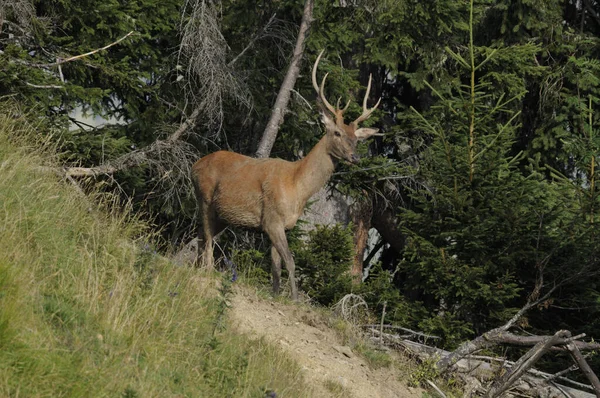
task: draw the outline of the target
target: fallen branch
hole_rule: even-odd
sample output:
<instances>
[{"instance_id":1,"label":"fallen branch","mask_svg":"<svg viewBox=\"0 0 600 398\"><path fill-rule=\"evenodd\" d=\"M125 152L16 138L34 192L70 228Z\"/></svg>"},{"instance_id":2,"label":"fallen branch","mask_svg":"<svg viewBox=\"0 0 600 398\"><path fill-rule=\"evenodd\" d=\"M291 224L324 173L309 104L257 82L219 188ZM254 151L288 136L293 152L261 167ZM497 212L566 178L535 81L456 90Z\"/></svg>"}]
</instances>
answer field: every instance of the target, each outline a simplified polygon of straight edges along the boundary
<instances>
[{"instance_id":1,"label":"fallen branch","mask_svg":"<svg viewBox=\"0 0 600 398\"><path fill-rule=\"evenodd\" d=\"M426 339L441 339L441 337L432 335L429 335L406 328L394 325L383 325L382 328L396 329L404 331L410 334L411 335L423 337ZM367 328L377 328L381 326L382 325L372 325L366 324L368 325L362 325L362 327Z\"/></svg>"},{"instance_id":2,"label":"fallen branch","mask_svg":"<svg viewBox=\"0 0 600 398\"><path fill-rule=\"evenodd\" d=\"M550 349L554 345L559 344L559 341L571 336L570 332L564 330L560 330L553 335L542 340L538 343L529 351L518 360L513 367L494 382L485 397L494 398L500 395L506 391Z\"/></svg>"},{"instance_id":3,"label":"fallen branch","mask_svg":"<svg viewBox=\"0 0 600 398\"><path fill-rule=\"evenodd\" d=\"M528 311L528 310L547 299L553 293L557 286L552 287L548 292L539 298L539 292L543 285L543 277L539 275L535 288L528 301L510 320L503 325L489 331L471 341L468 341L462 344L454 351L449 355L440 359L436 364L438 371L445 372L459 360L464 357L482 349L492 347L500 342L501 337L508 335L515 336L506 332ZM536 342L530 345L537 344Z\"/></svg>"},{"instance_id":4,"label":"fallen branch","mask_svg":"<svg viewBox=\"0 0 600 398\"><path fill-rule=\"evenodd\" d=\"M532 346L549 337L544 335L540 336L522 336L507 332L495 332L491 331L487 333L487 339L491 342L502 344L509 344L521 346ZM600 343L579 341L574 339L585 337L585 333L580 335L562 339L560 339L555 345L565 345L572 343L580 350L600 350ZM559 350L563 351L567 348L556 347L552 347L553 350Z\"/></svg>"},{"instance_id":5,"label":"fallen branch","mask_svg":"<svg viewBox=\"0 0 600 398\"><path fill-rule=\"evenodd\" d=\"M574 364L569 367L563 370L558 372L551 375L547 378L546 379L547 382L550 382L558 378L560 378L568 380L570 380L563 377L560 376L562 376L578 369L580 367L576 364Z\"/></svg>"},{"instance_id":6,"label":"fallen branch","mask_svg":"<svg viewBox=\"0 0 600 398\"><path fill-rule=\"evenodd\" d=\"M593 386L577 382L566 377L564 375L579 368L577 364L573 364L568 368L554 374L547 373L533 368L527 370L527 373L543 379L547 383L551 383L555 380L559 380L563 382L568 383L580 389L587 390L593 392L594 390ZM506 360L505 358L498 358L489 356L473 355L469 355L464 358L468 360L472 360L494 362L500 362L511 367L514 366L515 362Z\"/></svg>"},{"instance_id":7,"label":"fallen branch","mask_svg":"<svg viewBox=\"0 0 600 398\"><path fill-rule=\"evenodd\" d=\"M446 396L432 381L428 380L425 381L443 398L446 398Z\"/></svg>"},{"instance_id":8,"label":"fallen branch","mask_svg":"<svg viewBox=\"0 0 600 398\"><path fill-rule=\"evenodd\" d=\"M529 375L527 380L531 385L535 379L535 384L540 386L551 384L555 380L572 385L574 387L568 387L564 385L560 385L561 389L566 389L570 395L581 398L587 398L592 396L587 391L594 392L593 386L577 382L562 376L568 372L562 371L555 375L535 369L531 368L526 371ZM471 375L475 370L478 378L489 379L493 374L493 368L489 362L502 362L508 367L514 366L515 362L505 360L505 359L483 356L468 356L457 361L455 365L459 373ZM391 346L396 346L400 345L421 358L441 358L446 357L452 353L450 352L413 341L393 338L391 341ZM376 334L379 331L373 330ZM390 338L389 334L386 339Z\"/></svg>"},{"instance_id":9,"label":"fallen branch","mask_svg":"<svg viewBox=\"0 0 600 398\"><path fill-rule=\"evenodd\" d=\"M600 398L600 381L587 362L579 350L574 342L570 342L567 346L568 351L569 350L572 357L584 374L587 377L594 389L594 392L598 398Z\"/></svg>"}]
</instances>

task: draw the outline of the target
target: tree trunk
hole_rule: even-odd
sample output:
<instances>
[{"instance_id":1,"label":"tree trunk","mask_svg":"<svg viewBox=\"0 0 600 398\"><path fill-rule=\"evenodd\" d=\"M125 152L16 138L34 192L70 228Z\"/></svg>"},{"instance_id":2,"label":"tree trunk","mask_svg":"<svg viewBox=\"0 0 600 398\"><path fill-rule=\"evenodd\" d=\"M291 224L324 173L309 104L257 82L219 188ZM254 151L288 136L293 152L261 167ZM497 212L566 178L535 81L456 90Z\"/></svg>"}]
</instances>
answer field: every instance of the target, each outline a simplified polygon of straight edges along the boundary
<instances>
[{"instance_id":1,"label":"tree trunk","mask_svg":"<svg viewBox=\"0 0 600 398\"><path fill-rule=\"evenodd\" d=\"M260 142L256 153L256 157L261 158L265 158L269 156L277 135L279 128L283 121L286 110L290 99L291 91L294 86L300 71L300 62L304 53L306 39L312 20L314 0L306 0L304 8L302 20L298 36L293 55L288 69L278 94L270 117Z\"/></svg>"},{"instance_id":2,"label":"tree trunk","mask_svg":"<svg viewBox=\"0 0 600 398\"><path fill-rule=\"evenodd\" d=\"M367 200L357 200L351 208L351 215L354 228L354 238L355 254L351 274L354 282L358 283L362 282L364 253L368 244L369 232L371 228L371 223L373 211L373 207L370 199L366 192Z\"/></svg>"},{"instance_id":3,"label":"tree trunk","mask_svg":"<svg viewBox=\"0 0 600 398\"><path fill-rule=\"evenodd\" d=\"M373 226L379 233L382 237L396 252L401 253L404 249L405 237L400 228L399 219L395 212L392 208L388 207L380 200L375 200L372 221Z\"/></svg>"}]
</instances>

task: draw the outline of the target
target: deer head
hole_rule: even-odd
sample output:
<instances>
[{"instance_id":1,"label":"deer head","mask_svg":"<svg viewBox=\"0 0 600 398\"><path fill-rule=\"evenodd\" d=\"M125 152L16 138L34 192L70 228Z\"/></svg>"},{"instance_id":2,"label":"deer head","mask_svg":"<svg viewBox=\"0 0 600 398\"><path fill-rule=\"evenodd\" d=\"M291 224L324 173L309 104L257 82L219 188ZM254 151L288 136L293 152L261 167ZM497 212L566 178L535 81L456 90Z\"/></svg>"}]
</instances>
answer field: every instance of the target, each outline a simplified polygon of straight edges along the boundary
<instances>
[{"instance_id":1,"label":"deer head","mask_svg":"<svg viewBox=\"0 0 600 398\"><path fill-rule=\"evenodd\" d=\"M350 99L346 104L344 108L340 108L340 100L338 100L335 108L329 103L324 94L324 87L328 73L324 76L320 86L318 85L316 76L317 68L324 51L323 49L316 60L312 70L312 83L314 88L317 93L320 106L321 115L326 131L328 153L333 157L337 159L345 160L352 163L357 163L360 159L356 152L356 145L359 140L363 140L377 134L378 129L368 128L359 128L359 124L369 118L379 105L381 98L378 101L375 106L369 109L367 107L367 102L371 87L372 76L370 75L366 92L363 101L363 112L358 118L349 124L346 124L344 120L344 113L348 108L350 104Z\"/></svg>"}]
</instances>

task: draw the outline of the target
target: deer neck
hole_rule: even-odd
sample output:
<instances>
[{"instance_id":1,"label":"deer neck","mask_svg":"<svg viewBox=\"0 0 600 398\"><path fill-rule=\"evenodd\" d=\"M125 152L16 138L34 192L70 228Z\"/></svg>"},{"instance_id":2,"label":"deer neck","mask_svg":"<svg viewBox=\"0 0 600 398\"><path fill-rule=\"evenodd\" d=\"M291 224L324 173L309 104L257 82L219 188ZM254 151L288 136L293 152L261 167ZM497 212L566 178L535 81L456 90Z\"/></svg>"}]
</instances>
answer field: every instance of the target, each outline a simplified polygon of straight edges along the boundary
<instances>
[{"instance_id":1,"label":"deer neck","mask_svg":"<svg viewBox=\"0 0 600 398\"><path fill-rule=\"evenodd\" d=\"M296 175L296 181L298 185L300 198L306 203L310 197L322 188L330 178L334 170L336 162L329 153L327 142L327 136L324 136L313 148L306 157L298 162L298 167Z\"/></svg>"}]
</instances>

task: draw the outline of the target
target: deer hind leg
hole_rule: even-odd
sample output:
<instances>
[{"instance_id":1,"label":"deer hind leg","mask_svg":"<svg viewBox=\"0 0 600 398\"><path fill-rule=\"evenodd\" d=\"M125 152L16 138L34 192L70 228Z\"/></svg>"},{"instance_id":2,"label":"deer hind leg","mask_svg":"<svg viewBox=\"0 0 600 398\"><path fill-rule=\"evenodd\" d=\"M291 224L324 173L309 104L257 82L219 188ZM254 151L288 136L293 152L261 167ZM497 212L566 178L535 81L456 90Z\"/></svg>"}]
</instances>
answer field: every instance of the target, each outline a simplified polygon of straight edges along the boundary
<instances>
[{"instance_id":1,"label":"deer hind leg","mask_svg":"<svg viewBox=\"0 0 600 398\"><path fill-rule=\"evenodd\" d=\"M271 231L266 231L270 238L274 247L285 263L288 273L291 287L292 299L296 301L298 300L298 294L295 276L295 265L292 253L289 248L284 228L276 228ZM275 270L273 271L274 281L274 292L276 287L275 281L279 279L275 277ZM275 258L272 259L275 265Z\"/></svg>"},{"instance_id":2,"label":"deer hind leg","mask_svg":"<svg viewBox=\"0 0 600 398\"><path fill-rule=\"evenodd\" d=\"M282 258L274 245L271 247L272 267L273 289L273 294L278 295L280 291L281 267L281 262Z\"/></svg>"},{"instance_id":3,"label":"deer hind leg","mask_svg":"<svg viewBox=\"0 0 600 398\"><path fill-rule=\"evenodd\" d=\"M202 260L200 264L208 270L214 270L213 240L218 231L217 230L217 215L213 208L208 203L203 203L201 211L202 211L202 228L204 240L204 252L202 256Z\"/></svg>"}]
</instances>

